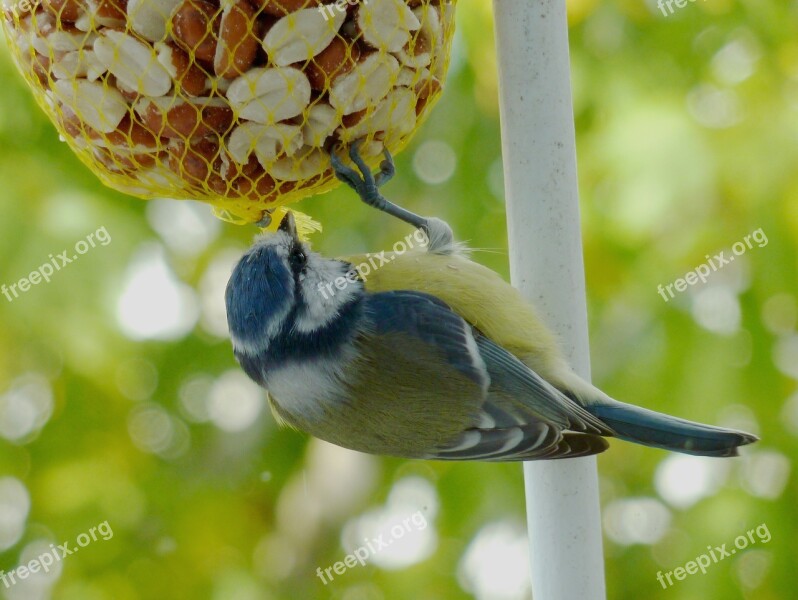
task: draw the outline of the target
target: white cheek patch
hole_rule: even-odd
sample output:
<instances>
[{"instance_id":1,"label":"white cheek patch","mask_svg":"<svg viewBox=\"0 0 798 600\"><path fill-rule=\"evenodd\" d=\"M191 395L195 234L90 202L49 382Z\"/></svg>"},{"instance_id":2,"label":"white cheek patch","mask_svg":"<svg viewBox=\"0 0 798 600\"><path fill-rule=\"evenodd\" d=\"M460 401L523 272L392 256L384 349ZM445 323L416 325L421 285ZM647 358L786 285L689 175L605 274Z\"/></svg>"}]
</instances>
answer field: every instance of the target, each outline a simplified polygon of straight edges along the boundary
<instances>
[{"instance_id":1,"label":"white cheek patch","mask_svg":"<svg viewBox=\"0 0 798 600\"><path fill-rule=\"evenodd\" d=\"M296 330L301 333L311 333L320 329L327 325L336 318L342 307L363 293L362 282L347 277L347 273L355 272L347 263L326 259L314 254L309 254L308 263L304 276L300 276L300 293L305 306L298 312L295 324Z\"/></svg>"},{"instance_id":2,"label":"white cheek patch","mask_svg":"<svg viewBox=\"0 0 798 600\"><path fill-rule=\"evenodd\" d=\"M288 412L300 415L305 419L312 421L323 421L325 412L324 407L342 402L349 396L343 381L343 369L357 354L351 345L343 348L340 355L334 359L319 359L290 363L269 372L266 379L266 387L273 398L278 399L281 407Z\"/></svg>"}]
</instances>

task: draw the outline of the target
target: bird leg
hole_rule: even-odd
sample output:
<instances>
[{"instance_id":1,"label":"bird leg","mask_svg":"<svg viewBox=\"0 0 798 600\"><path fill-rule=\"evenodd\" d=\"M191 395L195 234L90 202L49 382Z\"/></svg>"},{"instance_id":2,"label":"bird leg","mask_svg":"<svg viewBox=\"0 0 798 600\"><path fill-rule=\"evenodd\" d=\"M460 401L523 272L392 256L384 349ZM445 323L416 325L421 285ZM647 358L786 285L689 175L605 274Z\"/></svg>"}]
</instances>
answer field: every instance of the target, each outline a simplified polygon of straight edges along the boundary
<instances>
[{"instance_id":1,"label":"bird leg","mask_svg":"<svg viewBox=\"0 0 798 600\"><path fill-rule=\"evenodd\" d=\"M429 232L428 220L413 213L389 201L379 193L379 188L390 180L395 173L395 169L392 157L386 148L383 152L385 158L380 165L380 171L374 175L359 153L359 147L363 140L358 140L349 147L349 156L360 172L348 167L343 164L334 151L331 151L331 160L334 172L337 178L356 191L363 202L368 205L403 221L427 233Z\"/></svg>"}]
</instances>

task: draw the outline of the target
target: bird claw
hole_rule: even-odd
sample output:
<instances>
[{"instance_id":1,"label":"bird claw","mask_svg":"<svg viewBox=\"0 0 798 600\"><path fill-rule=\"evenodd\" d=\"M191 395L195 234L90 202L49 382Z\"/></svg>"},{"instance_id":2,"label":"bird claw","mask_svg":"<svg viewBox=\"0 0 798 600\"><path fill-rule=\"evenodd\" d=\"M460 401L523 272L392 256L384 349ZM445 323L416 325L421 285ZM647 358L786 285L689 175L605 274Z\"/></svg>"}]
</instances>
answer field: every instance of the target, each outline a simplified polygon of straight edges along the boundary
<instances>
[{"instance_id":1,"label":"bird claw","mask_svg":"<svg viewBox=\"0 0 798 600\"><path fill-rule=\"evenodd\" d=\"M395 166L391 155L387 149L383 150L384 159L380 165L380 169L375 176L360 154L359 149L363 140L361 139L350 145L348 155L358 170L345 166L333 148L331 152L331 162L335 176L354 190L364 203L416 227L423 229L426 234L430 231L426 220L388 201L379 193L379 188L390 180L395 175Z\"/></svg>"},{"instance_id":2,"label":"bird claw","mask_svg":"<svg viewBox=\"0 0 798 600\"><path fill-rule=\"evenodd\" d=\"M360 175L357 171L344 165L334 151L331 154L331 162L335 176L340 180L356 191L357 191L362 182Z\"/></svg>"},{"instance_id":3,"label":"bird claw","mask_svg":"<svg viewBox=\"0 0 798 600\"><path fill-rule=\"evenodd\" d=\"M395 174L395 165L392 157L390 153L387 149L383 149L383 154L385 158L380 164L380 170L375 177L375 183L377 187L380 187L392 179Z\"/></svg>"},{"instance_id":4,"label":"bird claw","mask_svg":"<svg viewBox=\"0 0 798 600\"><path fill-rule=\"evenodd\" d=\"M358 140L351 145L348 154L358 170L345 166L334 150L331 154L331 161L334 173L336 177L357 192L363 201L370 205L374 205L379 197L378 189L392 178L396 172L392 157L386 148L383 152L385 158L380 165L380 170L375 176L360 154L359 149L363 140Z\"/></svg>"}]
</instances>

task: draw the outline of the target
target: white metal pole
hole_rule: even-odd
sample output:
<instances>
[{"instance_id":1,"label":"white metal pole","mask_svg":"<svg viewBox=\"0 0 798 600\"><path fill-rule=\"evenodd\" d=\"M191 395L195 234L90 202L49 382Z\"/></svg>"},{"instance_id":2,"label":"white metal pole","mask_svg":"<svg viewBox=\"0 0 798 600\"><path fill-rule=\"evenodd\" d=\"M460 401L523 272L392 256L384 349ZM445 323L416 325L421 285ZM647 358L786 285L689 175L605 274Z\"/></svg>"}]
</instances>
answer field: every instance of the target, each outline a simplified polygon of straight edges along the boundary
<instances>
[{"instance_id":1,"label":"white metal pole","mask_svg":"<svg viewBox=\"0 0 798 600\"><path fill-rule=\"evenodd\" d=\"M588 380L590 372L584 277L578 198L575 141L565 0L495 0L494 5L498 58L501 122L512 283L539 308L540 314L559 335L566 356L577 373ZM605 598L605 590L596 457L524 463L533 596L535 600L595 600Z\"/></svg>"}]
</instances>

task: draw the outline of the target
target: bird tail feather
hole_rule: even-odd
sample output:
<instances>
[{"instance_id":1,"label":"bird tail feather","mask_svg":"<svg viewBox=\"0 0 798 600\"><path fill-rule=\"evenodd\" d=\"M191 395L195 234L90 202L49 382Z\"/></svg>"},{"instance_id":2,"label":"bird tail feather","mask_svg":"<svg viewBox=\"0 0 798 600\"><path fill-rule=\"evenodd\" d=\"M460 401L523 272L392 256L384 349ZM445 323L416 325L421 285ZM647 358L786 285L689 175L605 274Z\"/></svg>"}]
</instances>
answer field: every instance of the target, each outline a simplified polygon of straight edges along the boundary
<instances>
[{"instance_id":1,"label":"bird tail feather","mask_svg":"<svg viewBox=\"0 0 798 600\"><path fill-rule=\"evenodd\" d=\"M755 435L739 431L702 424L627 404L607 398L604 402L584 405L586 409L612 428L617 438L644 445L694 455L718 457L738 456L738 446L749 444L759 440Z\"/></svg>"}]
</instances>

